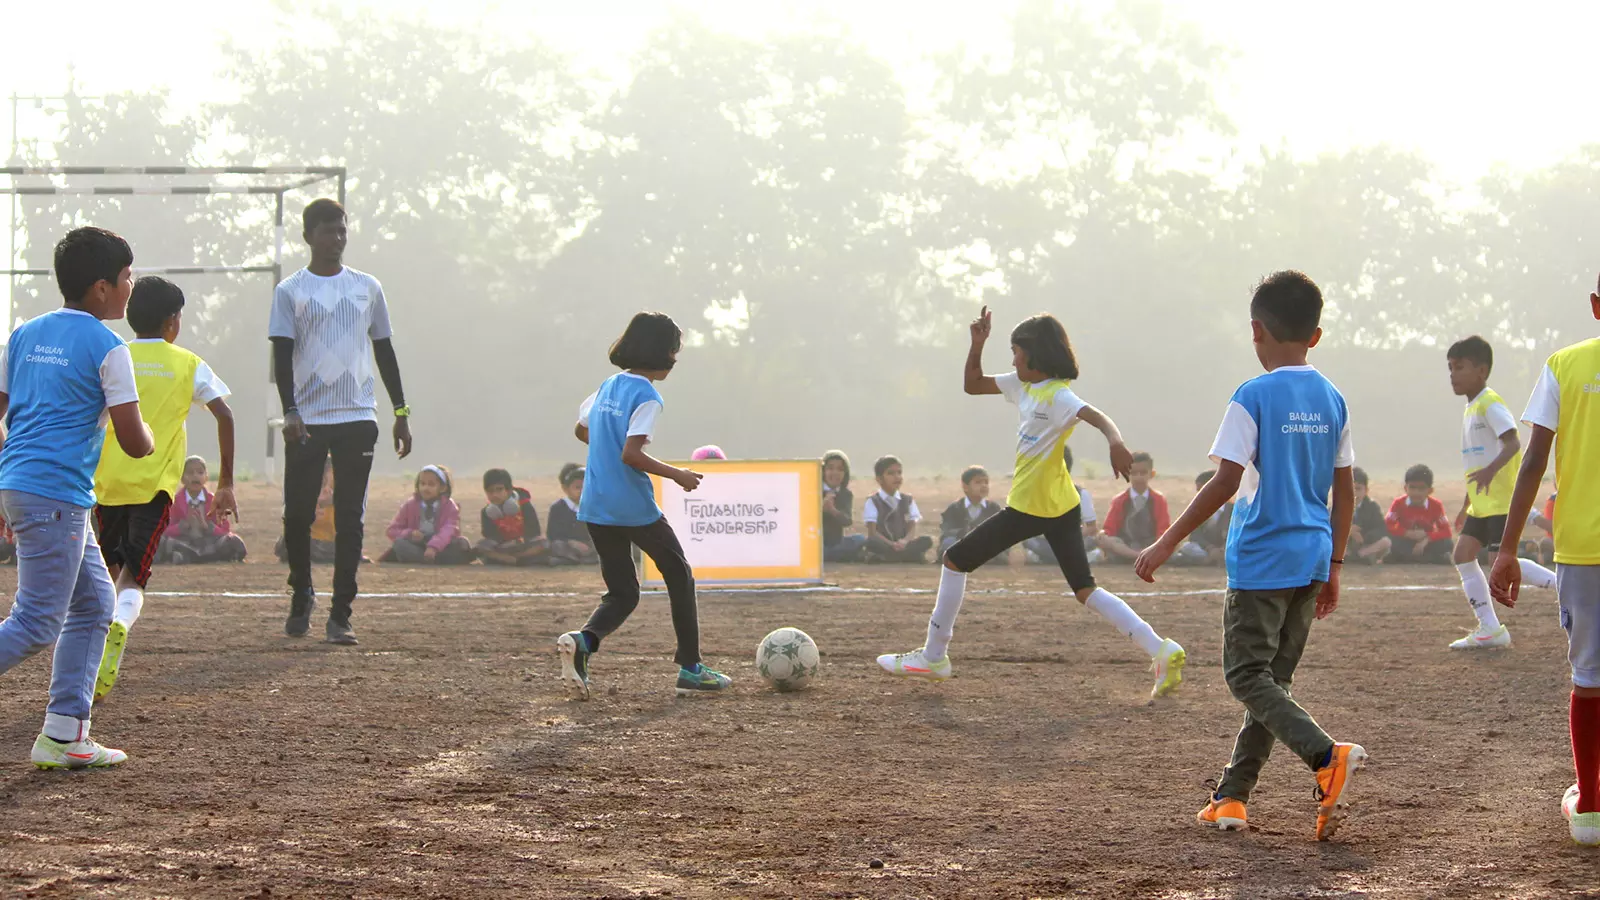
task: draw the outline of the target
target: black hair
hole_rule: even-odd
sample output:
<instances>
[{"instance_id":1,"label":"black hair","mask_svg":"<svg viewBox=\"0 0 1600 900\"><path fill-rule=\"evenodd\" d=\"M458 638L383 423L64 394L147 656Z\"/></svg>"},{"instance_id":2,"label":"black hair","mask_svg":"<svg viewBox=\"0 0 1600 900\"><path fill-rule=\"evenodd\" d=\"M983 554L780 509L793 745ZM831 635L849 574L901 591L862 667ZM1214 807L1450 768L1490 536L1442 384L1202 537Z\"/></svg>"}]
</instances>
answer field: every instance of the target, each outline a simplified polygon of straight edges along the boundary
<instances>
[{"instance_id":1,"label":"black hair","mask_svg":"<svg viewBox=\"0 0 1600 900\"><path fill-rule=\"evenodd\" d=\"M829 461L837 460L842 463L844 470L844 476L840 486L847 487L849 483L851 466L848 456L842 450L830 450L825 452L822 458L822 464L824 469Z\"/></svg>"},{"instance_id":2,"label":"black hair","mask_svg":"<svg viewBox=\"0 0 1600 900\"><path fill-rule=\"evenodd\" d=\"M1472 335L1453 344L1447 351L1447 360L1461 359L1475 364L1482 365L1491 370L1493 363L1493 353L1491 345L1483 338L1477 335Z\"/></svg>"},{"instance_id":3,"label":"black hair","mask_svg":"<svg viewBox=\"0 0 1600 900\"><path fill-rule=\"evenodd\" d=\"M586 478L586 469L582 464L574 463L566 463L559 472L558 480L561 487L566 488L574 481ZM509 476L506 481L509 483Z\"/></svg>"},{"instance_id":4,"label":"black hair","mask_svg":"<svg viewBox=\"0 0 1600 900\"><path fill-rule=\"evenodd\" d=\"M1130 464L1146 463L1154 467L1153 458L1151 454L1145 451L1132 452Z\"/></svg>"},{"instance_id":5,"label":"black hair","mask_svg":"<svg viewBox=\"0 0 1600 900\"><path fill-rule=\"evenodd\" d=\"M988 473L985 468L979 465L973 465L968 467L962 472L961 479L964 486L969 484L978 477L988 477Z\"/></svg>"},{"instance_id":6,"label":"black hair","mask_svg":"<svg viewBox=\"0 0 1600 900\"><path fill-rule=\"evenodd\" d=\"M1365 485L1369 485L1369 477L1365 470L1360 467L1354 467L1352 471L1353 484Z\"/></svg>"},{"instance_id":7,"label":"black hair","mask_svg":"<svg viewBox=\"0 0 1600 900\"><path fill-rule=\"evenodd\" d=\"M1434 481L1434 474L1429 466L1423 464L1416 464L1406 470L1404 478L1406 484L1420 483L1432 488Z\"/></svg>"},{"instance_id":8,"label":"black hair","mask_svg":"<svg viewBox=\"0 0 1600 900\"><path fill-rule=\"evenodd\" d=\"M1064 444L1063 445L1063 457L1066 469L1070 472L1074 464L1074 457L1069 445Z\"/></svg>"},{"instance_id":9,"label":"black hair","mask_svg":"<svg viewBox=\"0 0 1600 900\"><path fill-rule=\"evenodd\" d=\"M1323 305L1322 293L1316 284L1304 273L1293 270L1284 270L1268 275L1255 289L1250 308L1252 320L1260 321L1269 333L1278 341L1294 343L1309 343L1319 326Z\"/></svg>"},{"instance_id":10,"label":"black hair","mask_svg":"<svg viewBox=\"0 0 1600 900\"><path fill-rule=\"evenodd\" d=\"M1216 474L1216 469L1206 470L1198 474L1195 479L1195 485L1197 489L1202 488L1214 478Z\"/></svg>"},{"instance_id":11,"label":"black hair","mask_svg":"<svg viewBox=\"0 0 1600 900\"><path fill-rule=\"evenodd\" d=\"M626 370L637 369L649 371L670 371L675 365L674 355L681 348L682 332L668 314L657 312L640 312L634 316L622 334L612 345L609 352L609 360L613 366Z\"/></svg>"},{"instance_id":12,"label":"black hair","mask_svg":"<svg viewBox=\"0 0 1600 900\"><path fill-rule=\"evenodd\" d=\"M126 317L129 327L140 337L159 336L169 318L184 309L185 300L182 290L174 283L158 276L144 276L135 281L126 312Z\"/></svg>"},{"instance_id":13,"label":"black hair","mask_svg":"<svg viewBox=\"0 0 1600 900\"><path fill-rule=\"evenodd\" d=\"M1079 377L1078 365L1067 334L1063 326L1053 315L1039 314L1024 320L1013 329L1010 339L1011 344L1023 350L1030 368L1052 378L1074 380Z\"/></svg>"},{"instance_id":14,"label":"black hair","mask_svg":"<svg viewBox=\"0 0 1600 900\"><path fill-rule=\"evenodd\" d=\"M304 209L302 217L304 234L310 235L318 225L329 222L343 222L347 219L345 208L338 202L328 198L320 198L309 203Z\"/></svg>"},{"instance_id":15,"label":"black hair","mask_svg":"<svg viewBox=\"0 0 1600 900\"><path fill-rule=\"evenodd\" d=\"M903 464L898 457L891 455L886 455L879 458L874 464L874 473L875 477L881 478L890 466L901 465L903 469Z\"/></svg>"},{"instance_id":16,"label":"black hair","mask_svg":"<svg viewBox=\"0 0 1600 900\"><path fill-rule=\"evenodd\" d=\"M54 271L59 288L66 303L81 303L92 286L101 281L107 281L115 285L123 269L132 266L133 255L130 245L118 234L102 228L87 226L72 230L57 243L54 249Z\"/></svg>"},{"instance_id":17,"label":"black hair","mask_svg":"<svg viewBox=\"0 0 1600 900\"><path fill-rule=\"evenodd\" d=\"M492 468L485 472L483 478L483 487L485 491L496 486L504 486L508 491L515 489L511 476L507 470L500 468Z\"/></svg>"},{"instance_id":18,"label":"black hair","mask_svg":"<svg viewBox=\"0 0 1600 900\"><path fill-rule=\"evenodd\" d=\"M414 481L414 493L419 492L421 476L430 469L435 469L442 473L442 496L447 499L453 498L453 477L448 467L438 464L433 464L419 471Z\"/></svg>"}]
</instances>

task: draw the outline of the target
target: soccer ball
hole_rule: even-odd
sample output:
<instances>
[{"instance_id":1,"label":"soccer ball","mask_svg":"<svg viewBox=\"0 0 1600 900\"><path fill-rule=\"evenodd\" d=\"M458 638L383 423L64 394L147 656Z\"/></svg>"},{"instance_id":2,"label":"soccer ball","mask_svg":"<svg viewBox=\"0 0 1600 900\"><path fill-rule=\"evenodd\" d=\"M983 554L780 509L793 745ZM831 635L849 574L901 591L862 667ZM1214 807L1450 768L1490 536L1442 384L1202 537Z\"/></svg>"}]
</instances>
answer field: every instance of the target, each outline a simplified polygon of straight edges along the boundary
<instances>
[{"instance_id":1,"label":"soccer ball","mask_svg":"<svg viewBox=\"0 0 1600 900\"><path fill-rule=\"evenodd\" d=\"M797 628L785 627L771 632L761 640L756 653L756 664L760 675L781 693L805 689L820 670L820 654L816 644L810 636Z\"/></svg>"}]
</instances>

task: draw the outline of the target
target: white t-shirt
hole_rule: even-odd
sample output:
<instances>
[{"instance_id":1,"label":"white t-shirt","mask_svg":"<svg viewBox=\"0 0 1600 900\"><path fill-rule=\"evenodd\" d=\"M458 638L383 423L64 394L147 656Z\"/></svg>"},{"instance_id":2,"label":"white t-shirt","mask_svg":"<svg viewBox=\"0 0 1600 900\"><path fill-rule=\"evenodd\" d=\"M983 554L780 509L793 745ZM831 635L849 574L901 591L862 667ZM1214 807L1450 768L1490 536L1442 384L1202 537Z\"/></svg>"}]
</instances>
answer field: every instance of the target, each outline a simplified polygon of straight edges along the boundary
<instances>
[{"instance_id":1,"label":"white t-shirt","mask_svg":"<svg viewBox=\"0 0 1600 900\"><path fill-rule=\"evenodd\" d=\"M870 496L864 506L862 521L866 523L876 523L878 519L877 504L872 503ZM903 496L899 491L892 495L880 490L874 496L881 498L891 509L898 508ZM921 520L920 512L914 499L910 502L907 519L911 522L917 522Z\"/></svg>"},{"instance_id":2,"label":"white t-shirt","mask_svg":"<svg viewBox=\"0 0 1600 900\"><path fill-rule=\"evenodd\" d=\"M1462 446L1464 469L1468 474L1486 468L1499 454L1501 449L1500 437L1508 432L1514 432L1517 426L1516 418L1503 402L1497 398L1487 403L1481 403L1488 388L1467 402L1467 414L1463 418L1463 441Z\"/></svg>"},{"instance_id":3,"label":"white t-shirt","mask_svg":"<svg viewBox=\"0 0 1600 900\"><path fill-rule=\"evenodd\" d=\"M381 285L375 277L347 266L336 275L324 277L303 269L287 277L276 289L269 322L269 337L293 339L294 400L305 425L323 425L357 421L376 421L372 341L392 338L389 314Z\"/></svg>"},{"instance_id":4,"label":"white t-shirt","mask_svg":"<svg viewBox=\"0 0 1600 900\"><path fill-rule=\"evenodd\" d=\"M1081 521L1085 524L1097 523L1096 510L1091 496L1087 489L1080 487L1076 487L1080 501L1079 506L1081 513Z\"/></svg>"},{"instance_id":5,"label":"white t-shirt","mask_svg":"<svg viewBox=\"0 0 1600 900\"><path fill-rule=\"evenodd\" d=\"M1070 388L1067 381L1054 379L1034 384L1025 383L1012 372L994 376L995 383L1006 400L1017 406L1019 414L1018 444L1012 485L1006 505L1026 514L1047 518L1065 515L1078 505L1079 498L1065 465L1063 450L1085 404Z\"/></svg>"}]
</instances>

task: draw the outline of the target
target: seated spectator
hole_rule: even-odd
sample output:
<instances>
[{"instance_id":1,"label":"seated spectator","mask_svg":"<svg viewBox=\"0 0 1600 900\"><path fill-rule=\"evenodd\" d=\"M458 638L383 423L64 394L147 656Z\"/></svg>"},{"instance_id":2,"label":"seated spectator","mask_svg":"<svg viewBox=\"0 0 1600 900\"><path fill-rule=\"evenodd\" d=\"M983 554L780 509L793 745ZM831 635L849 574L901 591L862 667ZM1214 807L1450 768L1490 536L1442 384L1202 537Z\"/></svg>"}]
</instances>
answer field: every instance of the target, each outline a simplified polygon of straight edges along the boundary
<instances>
[{"instance_id":1,"label":"seated spectator","mask_svg":"<svg viewBox=\"0 0 1600 900\"><path fill-rule=\"evenodd\" d=\"M547 542L541 537L540 524L529 492L514 485L508 471L496 468L488 470L482 479L487 502L481 514L481 525L484 537L477 547L478 556L485 564L515 566L543 564L548 550Z\"/></svg>"},{"instance_id":2,"label":"seated spectator","mask_svg":"<svg viewBox=\"0 0 1600 900\"><path fill-rule=\"evenodd\" d=\"M830 563L859 562L868 540L865 534L845 534L845 529L853 525L853 495L850 489L850 462L846 454L838 450L831 450L823 455L822 522L824 561Z\"/></svg>"},{"instance_id":3,"label":"seated spectator","mask_svg":"<svg viewBox=\"0 0 1600 900\"><path fill-rule=\"evenodd\" d=\"M1555 513L1556 493L1552 491L1542 509L1537 508L1531 511L1527 520L1528 524L1545 532L1545 536L1541 538L1530 537L1521 541L1520 556L1531 560L1547 567L1554 565L1553 521Z\"/></svg>"},{"instance_id":4,"label":"seated spectator","mask_svg":"<svg viewBox=\"0 0 1600 900\"><path fill-rule=\"evenodd\" d=\"M1445 565L1451 563L1453 552L1452 527L1441 502L1432 496L1434 476L1429 466L1418 464L1405 472L1406 493L1393 501L1386 520L1387 528L1392 544L1389 560L1393 562L1413 562Z\"/></svg>"},{"instance_id":5,"label":"seated spectator","mask_svg":"<svg viewBox=\"0 0 1600 900\"><path fill-rule=\"evenodd\" d=\"M1355 562L1374 565L1381 564L1393 548L1382 508L1369 497L1369 477L1361 467L1354 467L1353 472L1355 509L1345 558Z\"/></svg>"},{"instance_id":6,"label":"seated spectator","mask_svg":"<svg viewBox=\"0 0 1600 900\"><path fill-rule=\"evenodd\" d=\"M311 559L314 563L331 564L335 558L335 529L332 499L334 482L331 459L325 463L323 482L317 502L316 513L310 532ZM275 546L275 556L281 562L287 562L284 541L281 535Z\"/></svg>"},{"instance_id":7,"label":"seated spectator","mask_svg":"<svg viewBox=\"0 0 1600 900\"><path fill-rule=\"evenodd\" d=\"M576 518L585 479L585 466L569 462L561 469L558 478L564 497L551 506L547 515L548 564L552 566L597 564L600 560L591 543L587 527Z\"/></svg>"},{"instance_id":8,"label":"seated spectator","mask_svg":"<svg viewBox=\"0 0 1600 900\"><path fill-rule=\"evenodd\" d=\"M379 561L408 564L447 565L462 565L472 562L473 554L466 538L461 535L459 506L452 498L452 480L447 468L437 465L427 465L419 471L414 482L414 495L401 505L386 532L393 544Z\"/></svg>"},{"instance_id":9,"label":"seated spectator","mask_svg":"<svg viewBox=\"0 0 1600 900\"><path fill-rule=\"evenodd\" d=\"M157 551L157 561L178 565L196 563L237 562L246 559L246 546L241 537L231 532L231 525L226 515L216 516L214 496L208 487L208 469L205 459L192 455L185 462L180 489L172 504L168 522Z\"/></svg>"},{"instance_id":10,"label":"seated spectator","mask_svg":"<svg viewBox=\"0 0 1600 900\"><path fill-rule=\"evenodd\" d=\"M943 511L941 522L941 534L938 554L941 559L949 547L964 537L983 522L999 513L1001 507L988 499L990 488L990 478L984 467L973 465L964 470L961 477L964 497L955 501Z\"/></svg>"},{"instance_id":11,"label":"seated spectator","mask_svg":"<svg viewBox=\"0 0 1600 900\"><path fill-rule=\"evenodd\" d=\"M1170 514L1165 497L1149 485L1155 474L1151 454L1144 452L1133 453L1129 480L1130 487L1113 499L1098 544L1108 559L1131 562L1170 527Z\"/></svg>"},{"instance_id":12,"label":"seated spectator","mask_svg":"<svg viewBox=\"0 0 1600 900\"><path fill-rule=\"evenodd\" d=\"M1189 540L1185 541L1174 558L1174 562L1184 565L1211 566L1224 565L1233 509L1233 501L1229 500L1211 518L1192 533ZM1207 470L1196 476L1195 483L1196 492L1200 491L1216 474L1216 470Z\"/></svg>"},{"instance_id":13,"label":"seated spectator","mask_svg":"<svg viewBox=\"0 0 1600 900\"><path fill-rule=\"evenodd\" d=\"M1085 550L1090 564L1103 561L1105 555L1098 547L1099 524L1092 497L1088 490L1074 482L1078 494ZM1027 562L1057 566L1057 559L1047 540L1042 535L1024 541ZM1063 444L1063 455L1066 467L1070 476L1074 461L1070 446Z\"/></svg>"},{"instance_id":14,"label":"seated spectator","mask_svg":"<svg viewBox=\"0 0 1600 900\"><path fill-rule=\"evenodd\" d=\"M927 562L926 555L933 546L933 537L915 535L920 512L913 498L900 492L903 481L903 465L895 456L884 456L875 463L874 470L880 490L868 498L864 507L863 522L867 537L865 555L867 562Z\"/></svg>"}]
</instances>

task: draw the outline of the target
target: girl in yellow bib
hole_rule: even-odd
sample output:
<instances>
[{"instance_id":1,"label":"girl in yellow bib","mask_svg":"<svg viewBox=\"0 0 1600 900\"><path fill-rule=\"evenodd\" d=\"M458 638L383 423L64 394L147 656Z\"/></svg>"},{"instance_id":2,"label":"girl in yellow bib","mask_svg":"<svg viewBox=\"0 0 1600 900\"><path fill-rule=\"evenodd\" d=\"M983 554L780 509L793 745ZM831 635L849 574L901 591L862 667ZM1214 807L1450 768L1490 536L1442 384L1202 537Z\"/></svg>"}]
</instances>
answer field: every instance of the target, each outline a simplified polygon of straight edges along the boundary
<instances>
[{"instance_id":1,"label":"girl in yellow bib","mask_svg":"<svg viewBox=\"0 0 1600 900\"><path fill-rule=\"evenodd\" d=\"M225 400L230 390L197 355L176 345L185 300L181 289L166 279L146 275L135 284L127 307L127 321L137 336L129 346L142 413L156 440L153 454L135 460L120 449L113 427L106 428L106 440L95 475L95 522L105 563L116 584L117 597L95 688L95 701L104 697L115 685L128 632L142 609L145 589L187 458L186 419L193 404L205 405L216 418L221 461L213 507L213 517L238 516L233 490L234 432L232 412Z\"/></svg>"},{"instance_id":2,"label":"girl in yellow bib","mask_svg":"<svg viewBox=\"0 0 1600 900\"><path fill-rule=\"evenodd\" d=\"M1069 384L1080 374L1065 328L1050 314L1026 318L1010 334L1014 371L994 377L982 374L982 350L991 330L991 314L986 306L970 327L971 345L965 368L965 393L972 395L1002 395L1019 409L1020 421L1015 473L1006 508L980 525L944 553L941 579L924 646L904 654L885 654L877 662L889 674L943 680L953 673L947 650L964 595L966 576L1013 545L1041 535L1048 541L1077 600L1106 619L1152 658L1156 676L1152 696L1168 694L1179 685L1186 654L1178 642L1163 639L1120 598L1094 584L1082 536L1080 498L1065 464L1063 447L1078 421L1102 431L1110 446L1111 468L1118 477L1127 478L1132 457L1111 417L1078 399Z\"/></svg>"}]
</instances>

